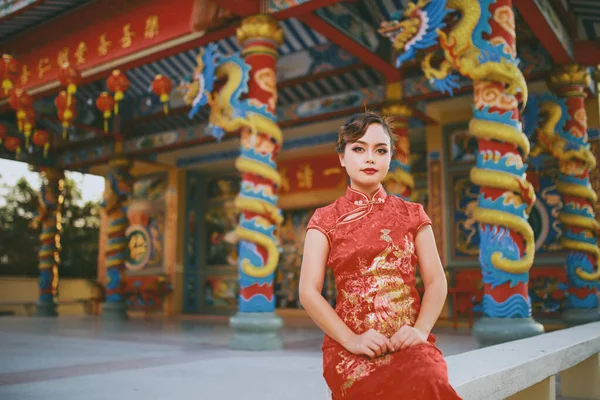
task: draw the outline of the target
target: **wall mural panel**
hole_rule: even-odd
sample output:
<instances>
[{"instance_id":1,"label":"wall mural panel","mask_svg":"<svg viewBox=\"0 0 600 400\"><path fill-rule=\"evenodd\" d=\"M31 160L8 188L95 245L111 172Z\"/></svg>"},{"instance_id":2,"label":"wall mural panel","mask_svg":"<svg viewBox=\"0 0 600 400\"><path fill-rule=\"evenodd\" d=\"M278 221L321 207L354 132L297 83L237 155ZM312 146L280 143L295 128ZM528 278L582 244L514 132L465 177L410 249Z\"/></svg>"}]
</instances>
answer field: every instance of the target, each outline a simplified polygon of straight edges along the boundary
<instances>
[{"instance_id":1,"label":"wall mural panel","mask_svg":"<svg viewBox=\"0 0 600 400\"><path fill-rule=\"evenodd\" d=\"M134 184L132 198L127 214L129 226L126 232L128 239L128 258L126 262L127 274L125 280L127 288L129 306L133 309L142 310L154 310L162 308L164 297L170 289L165 273L164 258L164 243L166 208L166 197L168 182L168 174L159 174L138 179Z\"/></svg>"},{"instance_id":2,"label":"wall mural panel","mask_svg":"<svg viewBox=\"0 0 600 400\"><path fill-rule=\"evenodd\" d=\"M151 270L162 271L164 260L164 243L165 211L166 207L165 196L167 191L168 179L166 173L145 178L139 179L134 183L132 200L128 208L127 216L129 221L129 227L127 233L129 240L129 257L126 263L129 274L139 271L147 272Z\"/></svg>"},{"instance_id":3,"label":"wall mural panel","mask_svg":"<svg viewBox=\"0 0 600 400\"><path fill-rule=\"evenodd\" d=\"M205 214L206 232L206 247L207 251L206 258L206 266L212 268L225 268L229 267L233 268L237 268L237 246L235 239L234 231L239 217L234 205L235 197L239 191L241 179L236 175L220 177L211 179L207 182L207 205Z\"/></svg>"},{"instance_id":4,"label":"wall mural panel","mask_svg":"<svg viewBox=\"0 0 600 400\"><path fill-rule=\"evenodd\" d=\"M206 278L204 285L204 300L206 305L217 308L225 308L236 309L237 307L239 291L239 284L237 274L227 274L229 275L217 276L210 276Z\"/></svg>"}]
</instances>

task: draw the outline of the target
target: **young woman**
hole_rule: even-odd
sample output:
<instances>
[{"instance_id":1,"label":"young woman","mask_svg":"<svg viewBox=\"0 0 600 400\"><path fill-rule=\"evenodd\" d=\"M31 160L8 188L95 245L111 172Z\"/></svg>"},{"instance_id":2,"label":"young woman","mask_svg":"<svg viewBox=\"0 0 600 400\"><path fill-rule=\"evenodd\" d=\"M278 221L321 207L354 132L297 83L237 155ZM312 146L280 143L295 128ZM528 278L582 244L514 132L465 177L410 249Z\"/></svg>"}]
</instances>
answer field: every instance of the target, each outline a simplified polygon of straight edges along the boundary
<instances>
[{"instance_id":1,"label":"young woman","mask_svg":"<svg viewBox=\"0 0 600 400\"><path fill-rule=\"evenodd\" d=\"M352 181L344 196L327 206L316 210L308 225L300 279L300 300L309 315L326 334L323 344L323 374L334 399L404 399L408 400L461 399L449 384L446 363L430 332L441 312L447 293L447 284L428 217L420 204L407 202L399 198L387 195L381 184L389 169L394 142L394 137L386 120L373 113L362 113L350 117L340 129L336 148L342 165ZM321 295L326 266L333 268L338 294L335 311ZM415 268L418 263L425 289L422 304L415 286Z\"/></svg>"}]
</instances>

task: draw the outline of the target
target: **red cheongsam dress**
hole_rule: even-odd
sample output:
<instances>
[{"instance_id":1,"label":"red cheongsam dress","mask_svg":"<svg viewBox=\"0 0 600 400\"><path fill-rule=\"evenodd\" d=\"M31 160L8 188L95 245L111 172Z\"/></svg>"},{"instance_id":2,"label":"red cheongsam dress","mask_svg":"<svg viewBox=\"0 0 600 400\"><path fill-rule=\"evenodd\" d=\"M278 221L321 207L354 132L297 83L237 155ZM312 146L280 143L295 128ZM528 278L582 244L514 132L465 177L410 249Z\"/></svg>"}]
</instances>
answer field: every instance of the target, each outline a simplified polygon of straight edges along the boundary
<instances>
[{"instance_id":1,"label":"red cheongsam dress","mask_svg":"<svg viewBox=\"0 0 600 400\"><path fill-rule=\"evenodd\" d=\"M415 269L417 262L414 238L420 227L432 223L420 204L408 202L394 196L388 196L382 186L371 198L366 195L349 187L345 195L330 205L316 210L307 227L321 231L328 238L330 249L327 264L333 270L338 293L336 307L336 312L351 330L360 334L372 328L385 335L389 338L405 324L413 326L416 322L420 307L420 299L415 282ZM434 344L435 338L431 334L427 342L372 359L352 354L326 334L323 344L323 375L335 399L380 400L413 400L460 399L449 383L446 363L441 352Z\"/></svg>"}]
</instances>

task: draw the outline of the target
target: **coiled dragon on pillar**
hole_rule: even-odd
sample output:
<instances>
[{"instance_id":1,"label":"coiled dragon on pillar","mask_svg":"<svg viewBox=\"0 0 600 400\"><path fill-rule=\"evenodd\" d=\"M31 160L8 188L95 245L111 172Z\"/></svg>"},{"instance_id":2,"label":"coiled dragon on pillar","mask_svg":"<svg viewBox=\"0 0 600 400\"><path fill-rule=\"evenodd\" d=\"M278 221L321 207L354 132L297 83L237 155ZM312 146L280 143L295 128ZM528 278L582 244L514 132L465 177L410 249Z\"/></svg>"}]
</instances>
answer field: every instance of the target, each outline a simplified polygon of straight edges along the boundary
<instances>
[{"instance_id":1,"label":"coiled dragon on pillar","mask_svg":"<svg viewBox=\"0 0 600 400\"><path fill-rule=\"evenodd\" d=\"M576 137L566 125L570 118L566 99L552 94L532 96L524 114L524 121L528 131L531 131L536 143L531 153L531 157L538 157L545 153L549 154L558 161L560 170L556 185L557 191L561 194L564 204L560 211L559 220L563 226L562 245L568 252L566 267L570 290L569 303L575 307L598 304L595 296L577 296L586 289L592 291L600 278L600 251L597 241L600 226L595 217L593 206L597 200L597 195L590 186L587 171L596 168L596 159L584 137ZM580 199L590 203L582 206Z\"/></svg>"},{"instance_id":2,"label":"coiled dragon on pillar","mask_svg":"<svg viewBox=\"0 0 600 400\"><path fill-rule=\"evenodd\" d=\"M39 300L42 302L53 302L56 295L58 278L58 268L60 261L59 253L60 249L60 238L61 216L63 197L62 193L64 176L60 171L50 168L46 168L41 171L42 183L38 199L38 214L32 222L32 225L36 227L41 225L40 241L41 245L40 249L38 253L39 259L40 278L39 285L40 293Z\"/></svg>"},{"instance_id":3,"label":"coiled dragon on pillar","mask_svg":"<svg viewBox=\"0 0 600 400\"><path fill-rule=\"evenodd\" d=\"M108 182L102 205L108 217L108 243L106 264L108 281L107 286L107 302L124 302L123 293L125 282L123 282L123 274L127 257L127 251L128 243L126 232L128 224L127 216L127 207L132 190L132 178L129 171L131 167L131 162L124 158L116 158L110 161L110 171L107 178Z\"/></svg>"},{"instance_id":4,"label":"coiled dragon on pillar","mask_svg":"<svg viewBox=\"0 0 600 400\"><path fill-rule=\"evenodd\" d=\"M269 33L276 37L271 42L267 39L259 39L244 45L245 60L238 54L222 57L217 54L215 49L208 47L202 50L202 81L208 84L193 85L186 98L194 98L197 104L207 103L210 107L207 132L219 140L227 133L240 132L241 142L240 155L234 164L242 174L241 190L235 202L237 210L241 212L240 221L234 232L239 240L240 300L240 311L262 312L274 310L273 278L279 259L279 243L275 233L283 219L277 204L277 192L281 179L276 166L275 157L282 145L283 135L277 124L277 117L274 112L277 96L273 66L248 65L248 56L266 54L276 58L277 37L282 41L282 31L266 16L259 15L247 19L237 33L240 44L245 43L248 35ZM272 94L267 101L258 100L250 90L250 80L263 92ZM254 33L252 24L269 28ZM212 92L211 82L222 83L219 89ZM204 91L196 91L195 87L204 87ZM214 65L207 69L207 63L212 61ZM207 76L214 70L214 77Z\"/></svg>"},{"instance_id":5,"label":"coiled dragon on pillar","mask_svg":"<svg viewBox=\"0 0 600 400\"><path fill-rule=\"evenodd\" d=\"M523 161L529 154L529 141L520 128L519 107L527 103L527 86L516 57L514 15L510 0L420 0L415 4L408 4L402 18L399 14L391 21L382 24L380 33L388 37L399 54L397 61L398 66L416 56L417 51L427 49L439 42L444 57L437 68L432 65L435 52L427 53L421 65L425 75L436 90L451 93L459 87L454 71L473 80L475 103L473 109L474 116L469 125L469 132L478 139L478 154L476 166L471 170L471 181L482 188L474 217L480 225L481 234L480 259L485 288L484 303L484 314L489 317L529 317L531 312L527 290L528 272L534 260L535 244L533 231L527 220L535 199L534 187L525 179L527 166ZM449 28L445 24L445 16L454 11L461 18Z\"/></svg>"}]
</instances>

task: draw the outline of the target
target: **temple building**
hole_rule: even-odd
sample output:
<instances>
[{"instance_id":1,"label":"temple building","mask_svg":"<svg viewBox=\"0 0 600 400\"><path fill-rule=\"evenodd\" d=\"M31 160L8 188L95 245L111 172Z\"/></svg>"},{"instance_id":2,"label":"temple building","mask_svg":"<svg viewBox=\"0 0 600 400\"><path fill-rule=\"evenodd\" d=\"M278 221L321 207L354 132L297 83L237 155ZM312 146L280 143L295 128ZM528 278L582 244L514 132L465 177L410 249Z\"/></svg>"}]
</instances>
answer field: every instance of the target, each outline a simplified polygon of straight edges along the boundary
<instances>
[{"instance_id":1,"label":"temple building","mask_svg":"<svg viewBox=\"0 0 600 400\"><path fill-rule=\"evenodd\" d=\"M40 193L40 292L35 311L40 315L60 315L59 276L61 190L64 171L77 171L106 177L99 247L98 280L106 289L101 318L125 319L129 313L150 308L166 316L184 314L227 314L234 332L231 347L267 349L281 347L281 315L305 315L299 302L298 283L306 225L315 209L343 196L349 181L334 149L338 130L348 116L368 109L394 118L393 129L400 138L385 186L388 193L426 206L451 289L442 318L464 323L475 318L474 332L481 344L489 344L540 334L547 326L568 326L598 320L599 251L597 212L600 178L595 162L600 151L600 107L598 93L600 54L600 3L581 0L418 0L145 0L63 0L46 2L16 1L0 11L0 80L0 157L29 163L44 177ZM322 294L333 306L337 296L332 272L327 270Z\"/></svg>"}]
</instances>

